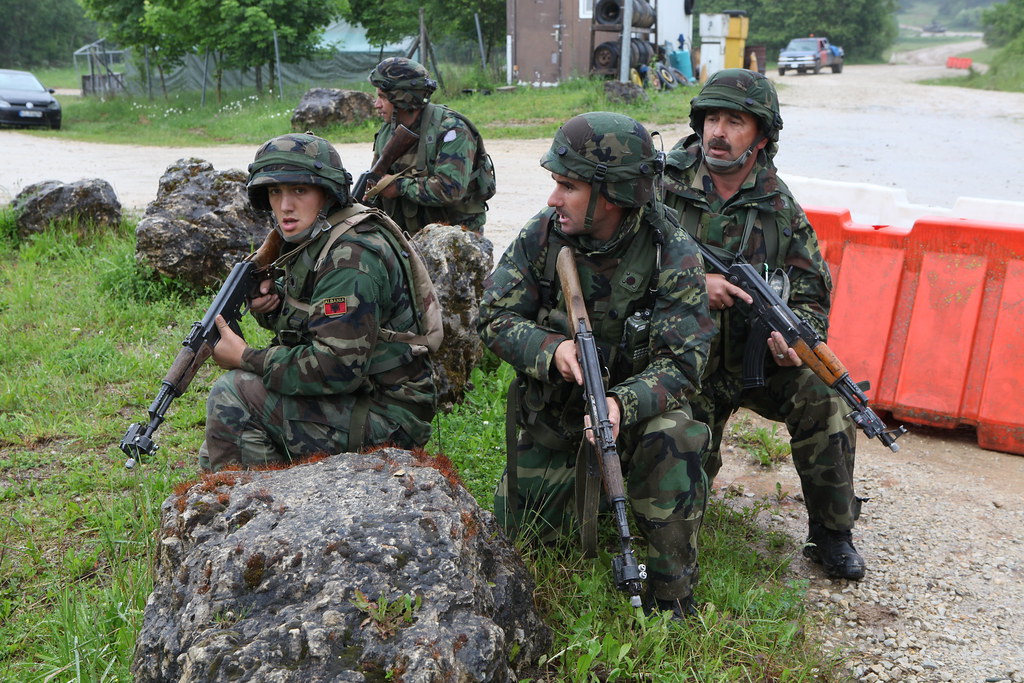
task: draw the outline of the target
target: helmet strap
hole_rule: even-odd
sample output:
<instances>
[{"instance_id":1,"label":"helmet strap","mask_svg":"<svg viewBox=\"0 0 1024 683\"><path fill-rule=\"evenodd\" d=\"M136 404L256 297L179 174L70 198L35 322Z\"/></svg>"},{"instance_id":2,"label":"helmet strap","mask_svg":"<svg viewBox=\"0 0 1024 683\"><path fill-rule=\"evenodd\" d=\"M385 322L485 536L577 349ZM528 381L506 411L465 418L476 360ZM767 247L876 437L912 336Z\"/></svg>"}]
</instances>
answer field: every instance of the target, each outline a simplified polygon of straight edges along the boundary
<instances>
[{"instance_id":1,"label":"helmet strap","mask_svg":"<svg viewBox=\"0 0 1024 683\"><path fill-rule=\"evenodd\" d=\"M714 172L724 174L737 170L747 163L755 148L765 137L762 132L760 133L742 155L731 161L726 161L709 158L705 152L704 157L704 163ZM702 149L704 149L704 141L701 137Z\"/></svg>"},{"instance_id":2,"label":"helmet strap","mask_svg":"<svg viewBox=\"0 0 1024 683\"><path fill-rule=\"evenodd\" d=\"M604 182L607 170L607 165L599 162L596 166L590 182L591 192L584 222L584 229L585 233L590 234L592 226L598 198L600 194L600 185Z\"/></svg>"}]
</instances>

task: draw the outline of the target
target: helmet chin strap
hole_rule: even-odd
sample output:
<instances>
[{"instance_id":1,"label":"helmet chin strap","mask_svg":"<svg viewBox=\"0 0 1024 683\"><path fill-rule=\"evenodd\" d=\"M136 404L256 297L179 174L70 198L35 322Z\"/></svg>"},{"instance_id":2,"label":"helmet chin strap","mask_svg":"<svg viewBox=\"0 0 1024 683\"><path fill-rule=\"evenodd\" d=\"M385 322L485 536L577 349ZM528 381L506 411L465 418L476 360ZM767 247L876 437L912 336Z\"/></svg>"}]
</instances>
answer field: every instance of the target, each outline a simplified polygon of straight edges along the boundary
<instances>
[{"instance_id":1,"label":"helmet chin strap","mask_svg":"<svg viewBox=\"0 0 1024 683\"><path fill-rule=\"evenodd\" d=\"M591 192L584 222L584 233L590 234L592 227L594 215L596 208L600 185L604 181L607 170L607 165L598 163L590 180Z\"/></svg>"},{"instance_id":2,"label":"helmet chin strap","mask_svg":"<svg viewBox=\"0 0 1024 683\"><path fill-rule=\"evenodd\" d=\"M717 173L724 174L737 170L743 166L754 152L756 145L758 145L764 137L763 135L758 135L745 152L735 159L730 161L726 161L719 159L709 157L702 138L702 148L704 151L704 162L711 170Z\"/></svg>"},{"instance_id":3,"label":"helmet chin strap","mask_svg":"<svg viewBox=\"0 0 1024 683\"><path fill-rule=\"evenodd\" d=\"M300 246L304 246L315 239L321 232L331 229L330 225L323 210L317 213L317 220L308 228L300 233L292 235L285 235L274 217L275 228L285 242L292 244L304 243Z\"/></svg>"}]
</instances>

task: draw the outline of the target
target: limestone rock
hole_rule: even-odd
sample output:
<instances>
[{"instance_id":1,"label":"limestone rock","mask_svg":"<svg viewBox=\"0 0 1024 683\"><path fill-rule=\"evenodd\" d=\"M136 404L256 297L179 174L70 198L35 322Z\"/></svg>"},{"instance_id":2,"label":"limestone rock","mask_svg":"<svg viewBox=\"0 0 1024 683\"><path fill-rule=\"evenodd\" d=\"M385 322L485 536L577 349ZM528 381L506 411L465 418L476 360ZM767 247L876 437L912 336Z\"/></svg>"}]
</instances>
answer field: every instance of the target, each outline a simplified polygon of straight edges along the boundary
<instances>
[{"instance_id":1,"label":"limestone rock","mask_svg":"<svg viewBox=\"0 0 1024 683\"><path fill-rule=\"evenodd\" d=\"M122 207L110 183L98 178L65 183L53 179L28 185L13 199L12 208L16 216L16 224L19 237L24 238L32 234L42 232L51 222L72 221L78 222L81 230L86 222L92 228L118 225L122 218Z\"/></svg>"},{"instance_id":2,"label":"limestone rock","mask_svg":"<svg viewBox=\"0 0 1024 683\"><path fill-rule=\"evenodd\" d=\"M292 116L291 123L293 130L300 132L309 130L318 131L334 124L357 124L377 117L376 111L373 106L373 97L366 92L355 90L346 90L331 88L312 88L305 93L296 107Z\"/></svg>"},{"instance_id":3,"label":"limestone rock","mask_svg":"<svg viewBox=\"0 0 1024 683\"><path fill-rule=\"evenodd\" d=\"M432 355L435 369L435 381L441 409L448 410L462 400L469 385L470 374L483 356L483 346L477 331L480 301L482 297L484 281L493 267L493 244L480 234L455 226L432 224L426 226L412 238L429 272L443 310L444 341L439 351Z\"/></svg>"},{"instance_id":4,"label":"limestone rock","mask_svg":"<svg viewBox=\"0 0 1024 683\"><path fill-rule=\"evenodd\" d=\"M249 203L245 188L248 174L241 170L216 171L209 162L196 158L179 159L168 167L160 180L156 198L149 204L143 218L136 227L136 259L158 273L197 286L217 286L234 264L260 246L273 224L268 215L253 208Z\"/></svg>"},{"instance_id":5,"label":"limestone rock","mask_svg":"<svg viewBox=\"0 0 1024 683\"><path fill-rule=\"evenodd\" d=\"M550 646L550 634L534 609L530 574L493 519L456 480L451 463L418 452L384 449L366 454L342 454L282 470L209 473L189 489L171 496L163 504L153 592L148 601L132 667L135 682L252 680L305 683L324 681L511 681Z\"/></svg>"}]
</instances>

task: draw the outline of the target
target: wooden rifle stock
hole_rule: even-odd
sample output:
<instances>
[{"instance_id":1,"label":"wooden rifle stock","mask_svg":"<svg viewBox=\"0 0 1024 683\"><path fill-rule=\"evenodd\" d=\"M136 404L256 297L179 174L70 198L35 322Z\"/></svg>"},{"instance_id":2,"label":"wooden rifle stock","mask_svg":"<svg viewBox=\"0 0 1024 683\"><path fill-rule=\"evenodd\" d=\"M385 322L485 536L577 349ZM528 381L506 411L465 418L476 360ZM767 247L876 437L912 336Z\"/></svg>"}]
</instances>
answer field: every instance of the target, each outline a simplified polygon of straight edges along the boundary
<instances>
[{"instance_id":1,"label":"wooden rifle stock","mask_svg":"<svg viewBox=\"0 0 1024 683\"><path fill-rule=\"evenodd\" d=\"M570 333L575 343L577 356L584 379L584 391L593 439L591 445L596 454L606 495L615 517L616 529L620 544L620 553L612 558L612 569L616 587L630 595L631 606L641 607L641 594L647 567L638 563L631 548L632 535L628 523L625 490L620 460L614 436L614 430L607 410L606 391L598 348L588 316L572 249L563 246L557 255L556 266L568 310ZM584 477L586 466L578 462L576 477ZM581 528L590 521L580 519Z\"/></svg>"},{"instance_id":2,"label":"wooden rifle stock","mask_svg":"<svg viewBox=\"0 0 1024 683\"><path fill-rule=\"evenodd\" d=\"M399 124L371 168L361 175L352 193L353 199L358 202L362 201L367 189L372 186L383 177L395 162L412 148L419 140L420 136L404 125Z\"/></svg>"}]
</instances>

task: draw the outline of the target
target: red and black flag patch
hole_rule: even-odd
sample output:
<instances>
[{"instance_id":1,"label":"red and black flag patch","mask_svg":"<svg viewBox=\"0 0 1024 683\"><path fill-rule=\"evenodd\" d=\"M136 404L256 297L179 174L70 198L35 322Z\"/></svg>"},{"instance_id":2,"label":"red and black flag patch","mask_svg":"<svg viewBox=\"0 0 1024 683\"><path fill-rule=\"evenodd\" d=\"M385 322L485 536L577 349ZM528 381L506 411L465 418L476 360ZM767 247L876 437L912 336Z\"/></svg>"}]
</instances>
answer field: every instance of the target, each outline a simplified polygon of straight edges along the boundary
<instances>
[{"instance_id":1,"label":"red and black flag patch","mask_svg":"<svg viewBox=\"0 0 1024 683\"><path fill-rule=\"evenodd\" d=\"M325 316L331 317L345 315L347 312L347 306L346 297L335 297L333 298L325 299L323 303L323 311Z\"/></svg>"}]
</instances>

